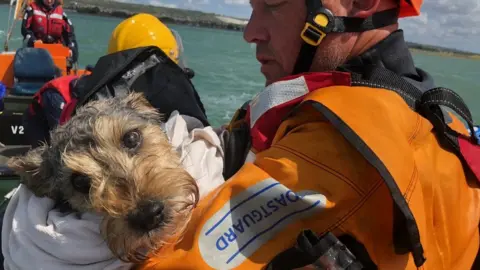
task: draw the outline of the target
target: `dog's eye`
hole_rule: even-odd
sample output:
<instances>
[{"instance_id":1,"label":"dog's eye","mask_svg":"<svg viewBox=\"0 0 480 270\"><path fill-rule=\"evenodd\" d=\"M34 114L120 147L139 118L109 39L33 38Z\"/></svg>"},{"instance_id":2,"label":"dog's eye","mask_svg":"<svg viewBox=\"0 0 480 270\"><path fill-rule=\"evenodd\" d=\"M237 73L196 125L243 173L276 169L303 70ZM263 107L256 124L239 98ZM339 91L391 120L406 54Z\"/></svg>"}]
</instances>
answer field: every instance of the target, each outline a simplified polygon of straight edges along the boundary
<instances>
[{"instance_id":1,"label":"dog's eye","mask_svg":"<svg viewBox=\"0 0 480 270\"><path fill-rule=\"evenodd\" d=\"M83 174L79 173L73 173L71 176L71 180L73 188L77 191L84 194L88 194L90 190L90 188L91 182L89 177Z\"/></svg>"},{"instance_id":2,"label":"dog's eye","mask_svg":"<svg viewBox=\"0 0 480 270\"><path fill-rule=\"evenodd\" d=\"M124 134L123 139L123 144L126 148L130 149L134 149L138 147L141 143L142 138L140 132L137 130L133 130Z\"/></svg>"}]
</instances>

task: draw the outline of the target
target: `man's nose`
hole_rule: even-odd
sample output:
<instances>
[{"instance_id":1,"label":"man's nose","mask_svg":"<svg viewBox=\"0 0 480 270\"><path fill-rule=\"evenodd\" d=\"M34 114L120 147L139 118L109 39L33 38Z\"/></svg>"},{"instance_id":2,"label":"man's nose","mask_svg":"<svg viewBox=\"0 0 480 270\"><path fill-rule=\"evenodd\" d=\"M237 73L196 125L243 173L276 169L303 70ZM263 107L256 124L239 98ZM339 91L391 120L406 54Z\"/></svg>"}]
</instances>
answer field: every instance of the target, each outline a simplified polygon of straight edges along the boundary
<instances>
[{"instance_id":1,"label":"man's nose","mask_svg":"<svg viewBox=\"0 0 480 270\"><path fill-rule=\"evenodd\" d=\"M264 25L263 17L254 10L253 10L250 18L244 30L243 38L249 43L257 43L257 44L263 41L267 41L268 39L268 33Z\"/></svg>"}]
</instances>

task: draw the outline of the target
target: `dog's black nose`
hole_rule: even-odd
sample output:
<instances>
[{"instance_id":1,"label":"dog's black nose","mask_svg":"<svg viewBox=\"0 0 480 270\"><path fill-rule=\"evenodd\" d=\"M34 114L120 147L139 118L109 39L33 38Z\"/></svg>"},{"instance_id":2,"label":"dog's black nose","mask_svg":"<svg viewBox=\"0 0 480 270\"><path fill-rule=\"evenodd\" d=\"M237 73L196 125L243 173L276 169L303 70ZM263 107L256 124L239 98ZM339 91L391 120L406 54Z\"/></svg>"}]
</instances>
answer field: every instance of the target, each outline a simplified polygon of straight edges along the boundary
<instances>
[{"instance_id":1,"label":"dog's black nose","mask_svg":"<svg viewBox=\"0 0 480 270\"><path fill-rule=\"evenodd\" d=\"M143 201L137 204L137 208L130 212L128 216L128 221L130 226L134 229L143 232L148 232L155 229L160 228L165 218L164 208L164 204L160 201L154 200L149 200L147 201Z\"/></svg>"}]
</instances>

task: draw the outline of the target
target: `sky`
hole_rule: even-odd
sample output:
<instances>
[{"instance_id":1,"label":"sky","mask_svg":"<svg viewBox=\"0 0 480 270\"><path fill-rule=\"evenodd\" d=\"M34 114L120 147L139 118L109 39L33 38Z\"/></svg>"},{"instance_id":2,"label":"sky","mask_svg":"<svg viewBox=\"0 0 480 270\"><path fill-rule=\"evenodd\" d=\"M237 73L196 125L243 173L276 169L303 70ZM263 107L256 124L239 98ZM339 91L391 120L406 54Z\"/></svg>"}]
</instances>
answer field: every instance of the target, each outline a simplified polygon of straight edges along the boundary
<instances>
[{"instance_id":1,"label":"sky","mask_svg":"<svg viewBox=\"0 0 480 270\"><path fill-rule=\"evenodd\" d=\"M421 16L403 19L400 20L400 27L405 30L406 40L419 43L435 45L480 53L480 0L424 0ZM251 11L249 0L127 0L131 2L144 3L154 5L198 10L236 17L243 18L248 18Z\"/></svg>"}]
</instances>

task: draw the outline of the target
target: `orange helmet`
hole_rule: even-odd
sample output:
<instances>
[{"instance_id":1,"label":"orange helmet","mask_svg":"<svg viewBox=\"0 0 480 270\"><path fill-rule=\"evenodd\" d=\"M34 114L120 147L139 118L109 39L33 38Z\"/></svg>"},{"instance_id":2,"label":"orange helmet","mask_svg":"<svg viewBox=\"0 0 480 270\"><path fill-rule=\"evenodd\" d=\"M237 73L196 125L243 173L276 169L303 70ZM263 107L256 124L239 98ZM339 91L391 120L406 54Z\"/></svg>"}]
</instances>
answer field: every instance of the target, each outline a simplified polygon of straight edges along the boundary
<instances>
[{"instance_id":1,"label":"orange helmet","mask_svg":"<svg viewBox=\"0 0 480 270\"><path fill-rule=\"evenodd\" d=\"M400 11L399 16L400 18L405 17L416 16L420 15L420 10L423 3L423 0L400 0L400 8L399 6Z\"/></svg>"}]
</instances>

